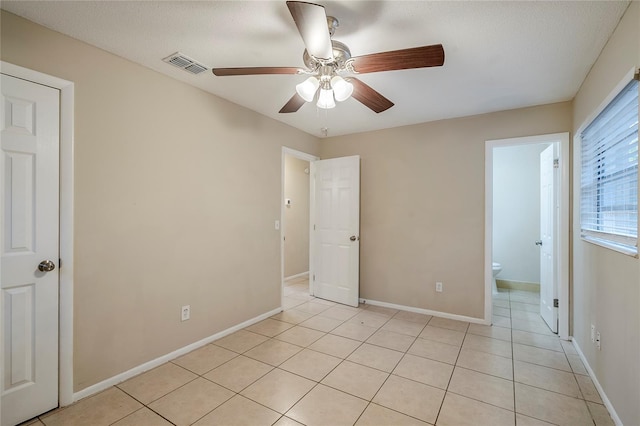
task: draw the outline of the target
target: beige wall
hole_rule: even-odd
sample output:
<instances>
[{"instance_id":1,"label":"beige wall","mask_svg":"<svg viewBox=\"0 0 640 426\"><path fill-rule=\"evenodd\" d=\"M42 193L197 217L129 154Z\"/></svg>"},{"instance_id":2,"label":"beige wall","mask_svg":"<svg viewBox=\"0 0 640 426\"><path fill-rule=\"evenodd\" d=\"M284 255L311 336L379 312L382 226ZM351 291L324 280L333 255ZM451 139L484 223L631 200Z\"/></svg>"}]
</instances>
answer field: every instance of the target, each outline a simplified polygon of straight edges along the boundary
<instances>
[{"instance_id":1,"label":"beige wall","mask_svg":"<svg viewBox=\"0 0 640 426\"><path fill-rule=\"evenodd\" d=\"M422 124L322 140L321 158L330 158L357 154L361 156L361 230L360 293L363 298L478 318L484 318L484 189L485 141L489 140L569 131L571 127L571 103L556 104ZM444 293L435 293L435 281L443 281Z\"/></svg>"},{"instance_id":2,"label":"beige wall","mask_svg":"<svg viewBox=\"0 0 640 426\"><path fill-rule=\"evenodd\" d=\"M280 306L280 233L273 228L280 215L282 145L313 153L318 150L316 138L138 65L2 11L1 56L2 60L75 82L75 194L74 389L79 390ZM180 322L180 306L191 304L191 321Z\"/></svg>"},{"instance_id":3,"label":"beige wall","mask_svg":"<svg viewBox=\"0 0 640 426\"><path fill-rule=\"evenodd\" d=\"M580 176L580 146L577 142L574 146L574 189L573 290L573 335L624 425L640 425L640 263L637 259L580 240L579 198ZM640 2L632 2L618 27L585 80L574 101L574 134L593 114L629 70L640 67ZM602 347L599 352L590 339L590 327L593 323L601 333Z\"/></svg>"},{"instance_id":4,"label":"beige wall","mask_svg":"<svg viewBox=\"0 0 640 426\"><path fill-rule=\"evenodd\" d=\"M289 277L309 271L309 210L310 204L309 193L310 189L309 180L309 162L287 154L285 158L285 168L284 199L292 199L292 204L284 209L284 232L285 236L284 247L284 277Z\"/></svg>"}]
</instances>

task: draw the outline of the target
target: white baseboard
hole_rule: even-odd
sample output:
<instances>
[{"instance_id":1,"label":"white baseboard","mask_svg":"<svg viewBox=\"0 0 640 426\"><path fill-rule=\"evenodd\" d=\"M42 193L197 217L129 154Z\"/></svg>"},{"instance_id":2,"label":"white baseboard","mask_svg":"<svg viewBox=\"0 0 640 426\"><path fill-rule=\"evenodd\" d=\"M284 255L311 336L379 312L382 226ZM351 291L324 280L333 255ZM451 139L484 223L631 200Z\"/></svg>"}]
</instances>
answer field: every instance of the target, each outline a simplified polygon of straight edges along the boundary
<instances>
[{"instance_id":1,"label":"white baseboard","mask_svg":"<svg viewBox=\"0 0 640 426\"><path fill-rule=\"evenodd\" d=\"M251 325L270 317L282 311L281 307L275 309L231 327L208 337L138 366L105 380L95 384L73 394L73 402L74 402L102 391L140 374L174 359L230 334Z\"/></svg>"},{"instance_id":2,"label":"white baseboard","mask_svg":"<svg viewBox=\"0 0 640 426\"><path fill-rule=\"evenodd\" d=\"M290 281L295 279L300 278L304 276L308 276L309 275L309 271L307 271L301 273L286 277L284 279L285 282Z\"/></svg>"},{"instance_id":3,"label":"white baseboard","mask_svg":"<svg viewBox=\"0 0 640 426\"><path fill-rule=\"evenodd\" d=\"M359 298L360 303L384 307L406 311L423 314L454 320L462 321L484 325L491 325L490 320L488 322L481 318L476 318L442 312L419 308L383 302Z\"/></svg>"},{"instance_id":4,"label":"white baseboard","mask_svg":"<svg viewBox=\"0 0 640 426\"><path fill-rule=\"evenodd\" d=\"M604 404L612 418L616 426L623 426L623 424L616 412L612 404L606 395L602 387L598 381L594 372L590 366L586 358L578 344L575 339L572 339L572 343L583 363L601 398Z\"/></svg>"}]
</instances>

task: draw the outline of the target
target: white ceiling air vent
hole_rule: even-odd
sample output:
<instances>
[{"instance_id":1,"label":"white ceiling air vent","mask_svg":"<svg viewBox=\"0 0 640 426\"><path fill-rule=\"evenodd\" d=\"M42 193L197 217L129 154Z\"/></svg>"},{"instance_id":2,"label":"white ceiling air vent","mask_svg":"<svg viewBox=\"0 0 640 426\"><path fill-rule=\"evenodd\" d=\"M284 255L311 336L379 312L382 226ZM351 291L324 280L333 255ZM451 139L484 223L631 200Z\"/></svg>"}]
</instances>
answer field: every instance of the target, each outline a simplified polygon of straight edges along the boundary
<instances>
[{"instance_id":1,"label":"white ceiling air vent","mask_svg":"<svg viewBox=\"0 0 640 426\"><path fill-rule=\"evenodd\" d=\"M194 60L179 52L177 52L163 59L163 61L182 69L190 73L195 74L199 74L203 72L208 70L208 68L200 63Z\"/></svg>"}]
</instances>

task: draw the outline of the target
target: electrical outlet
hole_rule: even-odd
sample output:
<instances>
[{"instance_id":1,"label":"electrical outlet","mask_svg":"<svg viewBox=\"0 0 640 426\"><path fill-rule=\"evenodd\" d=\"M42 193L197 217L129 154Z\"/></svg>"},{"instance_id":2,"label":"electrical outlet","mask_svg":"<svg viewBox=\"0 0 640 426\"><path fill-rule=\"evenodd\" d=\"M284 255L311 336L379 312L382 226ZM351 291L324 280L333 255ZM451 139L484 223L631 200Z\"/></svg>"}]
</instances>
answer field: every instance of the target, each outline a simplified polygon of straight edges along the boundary
<instances>
[{"instance_id":1,"label":"electrical outlet","mask_svg":"<svg viewBox=\"0 0 640 426\"><path fill-rule=\"evenodd\" d=\"M441 282L436 282L436 292L442 292L443 290L443 283Z\"/></svg>"},{"instance_id":2,"label":"electrical outlet","mask_svg":"<svg viewBox=\"0 0 640 426\"><path fill-rule=\"evenodd\" d=\"M599 351L601 348L601 341L600 332L597 332L596 335L596 342L595 340L596 347Z\"/></svg>"},{"instance_id":3,"label":"electrical outlet","mask_svg":"<svg viewBox=\"0 0 640 426\"><path fill-rule=\"evenodd\" d=\"M190 319L190 305L186 305L181 307L181 321L185 321Z\"/></svg>"},{"instance_id":4,"label":"electrical outlet","mask_svg":"<svg viewBox=\"0 0 640 426\"><path fill-rule=\"evenodd\" d=\"M591 335L590 333L592 343L595 343L595 325L592 324L591 327Z\"/></svg>"}]
</instances>

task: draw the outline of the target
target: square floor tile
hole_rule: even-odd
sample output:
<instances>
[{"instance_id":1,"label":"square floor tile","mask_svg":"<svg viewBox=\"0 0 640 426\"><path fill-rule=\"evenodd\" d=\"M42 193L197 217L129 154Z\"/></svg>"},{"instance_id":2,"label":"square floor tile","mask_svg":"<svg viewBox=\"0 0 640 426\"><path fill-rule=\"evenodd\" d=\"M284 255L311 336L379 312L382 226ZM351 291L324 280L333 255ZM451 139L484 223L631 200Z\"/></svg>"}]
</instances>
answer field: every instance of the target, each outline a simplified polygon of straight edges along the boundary
<instances>
[{"instance_id":1,"label":"square floor tile","mask_svg":"<svg viewBox=\"0 0 640 426\"><path fill-rule=\"evenodd\" d=\"M461 346L465 337L465 333L461 332L433 326L427 325L422 331L419 336L422 338L430 340L457 346Z\"/></svg>"},{"instance_id":2,"label":"square floor tile","mask_svg":"<svg viewBox=\"0 0 640 426\"><path fill-rule=\"evenodd\" d=\"M358 347L363 343L343 337L330 334L327 334L308 347L310 349L334 356L345 359L348 356Z\"/></svg>"},{"instance_id":3,"label":"square floor tile","mask_svg":"<svg viewBox=\"0 0 640 426\"><path fill-rule=\"evenodd\" d=\"M193 381L161 398L150 404L148 407L173 423L179 426L185 425L190 425L232 397L234 393L214 383L202 378L198 378Z\"/></svg>"},{"instance_id":4,"label":"square floor tile","mask_svg":"<svg viewBox=\"0 0 640 426\"><path fill-rule=\"evenodd\" d=\"M493 315L502 316L509 318L510 318L510 309L505 307L493 307Z\"/></svg>"},{"instance_id":5,"label":"square floor tile","mask_svg":"<svg viewBox=\"0 0 640 426\"><path fill-rule=\"evenodd\" d=\"M582 397L573 373L558 370L542 366L516 360L514 363L514 375L515 381L566 395L577 398Z\"/></svg>"},{"instance_id":6,"label":"square floor tile","mask_svg":"<svg viewBox=\"0 0 640 426\"><path fill-rule=\"evenodd\" d=\"M293 309L292 309L281 312L269 318L285 322L292 324L298 324L314 316L313 314Z\"/></svg>"},{"instance_id":7,"label":"square floor tile","mask_svg":"<svg viewBox=\"0 0 640 426\"><path fill-rule=\"evenodd\" d=\"M362 325L378 329L384 325L388 320L389 322L389 317L371 312L365 310L350 318L348 322Z\"/></svg>"},{"instance_id":8,"label":"square floor tile","mask_svg":"<svg viewBox=\"0 0 640 426\"><path fill-rule=\"evenodd\" d=\"M346 322L338 327L331 331L331 335L332 334L360 341L364 341L368 339L371 335L378 330L375 328L369 327L359 324Z\"/></svg>"},{"instance_id":9,"label":"square floor tile","mask_svg":"<svg viewBox=\"0 0 640 426\"><path fill-rule=\"evenodd\" d=\"M514 411L514 389L513 381L504 379L470 370L464 368L456 367L448 387L448 391L509 410Z\"/></svg>"},{"instance_id":10,"label":"square floor tile","mask_svg":"<svg viewBox=\"0 0 640 426\"><path fill-rule=\"evenodd\" d=\"M272 370L275 367L241 355L207 373L204 377L235 392L239 392Z\"/></svg>"},{"instance_id":11,"label":"square floor tile","mask_svg":"<svg viewBox=\"0 0 640 426\"><path fill-rule=\"evenodd\" d=\"M361 399L345 393L319 384L290 410L287 412L287 416L292 418L308 426L324 426L328 425L337 426L343 425L348 426L353 425L367 406L367 402Z\"/></svg>"},{"instance_id":12,"label":"square floor tile","mask_svg":"<svg viewBox=\"0 0 640 426\"><path fill-rule=\"evenodd\" d=\"M343 321L338 320L318 315L316 315L300 323L301 326L313 329L324 332L329 332L337 327L343 323Z\"/></svg>"},{"instance_id":13,"label":"square floor tile","mask_svg":"<svg viewBox=\"0 0 640 426\"><path fill-rule=\"evenodd\" d=\"M523 414L516 413L516 422L517 426L554 426L553 424L537 419L530 417L522 415Z\"/></svg>"},{"instance_id":14,"label":"square floor tile","mask_svg":"<svg viewBox=\"0 0 640 426\"><path fill-rule=\"evenodd\" d=\"M201 375L226 362L239 355L234 352L215 345L208 344L204 346L178 358L172 361L172 362L197 374Z\"/></svg>"},{"instance_id":15,"label":"square floor tile","mask_svg":"<svg viewBox=\"0 0 640 426\"><path fill-rule=\"evenodd\" d=\"M316 351L304 349L280 365L281 370L282 369L315 381L320 381L340 363L342 359Z\"/></svg>"},{"instance_id":16,"label":"square floor tile","mask_svg":"<svg viewBox=\"0 0 640 426\"><path fill-rule=\"evenodd\" d=\"M275 339L283 341L300 346L304 347L308 346L326 334L323 332L312 329L300 326L295 326L276 336Z\"/></svg>"},{"instance_id":17,"label":"square floor tile","mask_svg":"<svg viewBox=\"0 0 640 426\"><path fill-rule=\"evenodd\" d=\"M271 425L282 415L240 395L237 395L232 398L195 423L195 426L214 426L223 425L227 426L258 425Z\"/></svg>"},{"instance_id":18,"label":"square floor tile","mask_svg":"<svg viewBox=\"0 0 640 426\"><path fill-rule=\"evenodd\" d=\"M512 335L514 343L531 346L535 347L564 353L560 340L557 336L549 336L518 330L513 330Z\"/></svg>"},{"instance_id":19,"label":"square floor tile","mask_svg":"<svg viewBox=\"0 0 640 426\"><path fill-rule=\"evenodd\" d=\"M366 400L371 400L375 394L389 376L389 374L372 368L357 364L348 361L344 361L327 376L321 383Z\"/></svg>"},{"instance_id":20,"label":"square floor tile","mask_svg":"<svg viewBox=\"0 0 640 426\"><path fill-rule=\"evenodd\" d=\"M406 354L393 371L393 374L446 390L454 368L452 365L409 354Z\"/></svg>"},{"instance_id":21,"label":"square floor tile","mask_svg":"<svg viewBox=\"0 0 640 426\"><path fill-rule=\"evenodd\" d=\"M468 333L501 340L510 341L512 340L512 330L509 328L500 327L496 326L489 326L477 324L470 324L468 331Z\"/></svg>"},{"instance_id":22,"label":"square floor tile","mask_svg":"<svg viewBox=\"0 0 640 426\"><path fill-rule=\"evenodd\" d=\"M410 336L394 332L383 330L379 330L366 341L367 343L403 352L406 352L415 340L415 337Z\"/></svg>"},{"instance_id":23,"label":"square floor tile","mask_svg":"<svg viewBox=\"0 0 640 426\"><path fill-rule=\"evenodd\" d=\"M424 426L428 426L428 424L419 420L381 406L374 404L370 404L358 420L355 426Z\"/></svg>"},{"instance_id":24,"label":"square floor tile","mask_svg":"<svg viewBox=\"0 0 640 426\"><path fill-rule=\"evenodd\" d=\"M554 337L555 335L544 322L541 318L535 321L526 320L522 320L514 318L511 322L513 329L525 331L542 334Z\"/></svg>"},{"instance_id":25,"label":"square floor tile","mask_svg":"<svg viewBox=\"0 0 640 426\"><path fill-rule=\"evenodd\" d=\"M588 372L585 367L579 355L567 354L567 358L569 362L570 366L572 370L575 374L586 375L588 375Z\"/></svg>"},{"instance_id":26,"label":"square floor tile","mask_svg":"<svg viewBox=\"0 0 640 426\"><path fill-rule=\"evenodd\" d=\"M587 402L588 407L593 418L595 422L596 426L614 426L615 424L608 411L604 405L591 402Z\"/></svg>"},{"instance_id":27,"label":"square floor tile","mask_svg":"<svg viewBox=\"0 0 640 426\"><path fill-rule=\"evenodd\" d=\"M560 425L589 425L593 423L585 401L542 389L525 385L520 383L515 383L515 392L516 412L548 422Z\"/></svg>"},{"instance_id":28,"label":"square floor tile","mask_svg":"<svg viewBox=\"0 0 640 426\"><path fill-rule=\"evenodd\" d=\"M283 414L290 408L317 384L317 383L291 373L279 369L275 369L241 392L242 395L271 409Z\"/></svg>"},{"instance_id":29,"label":"square floor tile","mask_svg":"<svg viewBox=\"0 0 640 426\"><path fill-rule=\"evenodd\" d=\"M371 305L365 305L367 311L382 315L389 317L393 317L395 315L400 311L396 309L379 306Z\"/></svg>"},{"instance_id":30,"label":"square floor tile","mask_svg":"<svg viewBox=\"0 0 640 426\"><path fill-rule=\"evenodd\" d=\"M514 412L478 401L448 392L445 398L439 415L437 424L444 426L475 426L480 425L503 426L515 426L515 417Z\"/></svg>"},{"instance_id":31,"label":"square floor tile","mask_svg":"<svg viewBox=\"0 0 640 426\"><path fill-rule=\"evenodd\" d=\"M514 359L561 370L569 372L572 371L566 356L564 352L560 352L514 343L513 346L513 351Z\"/></svg>"},{"instance_id":32,"label":"square floor tile","mask_svg":"<svg viewBox=\"0 0 640 426\"><path fill-rule=\"evenodd\" d=\"M347 360L370 367L387 372L391 372L396 366L402 357L404 353L396 351L364 343L364 344L355 350L347 359Z\"/></svg>"},{"instance_id":33,"label":"square floor tile","mask_svg":"<svg viewBox=\"0 0 640 426\"><path fill-rule=\"evenodd\" d=\"M315 315L325 311L331 307L331 306L313 301L311 301L297 306L295 310L299 310L310 313Z\"/></svg>"},{"instance_id":34,"label":"square floor tile","mask_svg":"<svg viewBox=\"0 0 640 426\"><path fill-rule=\"evenodd\" d=\"M567 355L578 355L578 354L574 346L572 341L570 341L560 340L562 346L564 351Z\"/></svg>"},{"instance_id":35,"label":"square floor tile","mask_svg":"<svg viewBox=\"0 0 640 426\"><path fill-rule=\"evenodd\" d=\"M382 328L384 330L395 332L415 337L417 337L425 326L421 324L405 320L393 318L386 322Z\"/></svg>"},{"instance_id":36,"label":"square floor tile","mask_svg":"<svg viewBox=\"0 0 640 426\"><path fill-rule=\"evenodd\" d=\"M463 349L470 349L478 351L490 353L501 356L511 358L512 356L512 346L510 342L505 341L471 334L467 334L463 344Z\"/></svg>"},{"instance_id":37,"label":"square floor tile","mask_svg":"<svg viewBox=\"0 0 640 426\"><path fill-rule=\"evenodd\" d=\"M512 311L512 318L516 318L513 314L514 309L515 310L525 311L527 312L538 313L540 312L540 308L538 304L533 304L518 302L512 302L514 301L510 302L510 306Z\"/></svg>"},{"instance_id":38,"label":"square floor tile","mask_svg":"<svg viewBox=\"0 0 640 426\"><path fill-rule=\"evenodd\" d=\"M599 404L604 404L597 390L590 377L578 374L576 374L575 378L578 383L580 389L583 397L585 400Z\"/></svg>"},{"instance_id":39,"label":"square floor tile","mask_svg":"<svg viewBox=\"0 0 640 426\"><path fill-rule=\"evenodd\" d=\"M422 325L426 325L433 316L429 315L418 313L406 311L400 311L394 315L392 319L399 319L418 323Z\"/></svg>"},{"instance_id":40,"label":"square floor tile","mask_svg":"<svg viewBox=\"0 0 640 426\"><path fill-rule=\"evenodd\" d=\"M279 365L303 349L302 347L278 340L271 339L246 352L244 355L259 361L275 366Z\"/></svg>"},{"instance_id":41,"label":"square floor tile","mask_svg":"<svg viewBox=\"0 0 640 426\"><path fill-rule=\"evenodd\" d=\"M231 350L237 353L243 353L269 339L267 337L247 331L243 329L215 341L212 344Z\"/></svg>"},{"instance_id":42,"label":"square floor tile","mask_svg":"<svg viewBox=\"0 0 640 426\"><path fill-rule=\"evenodd\" d=\"M510 308L510 303L508 299L496 299L494 298L492 302L493 307Z\"/></svg>"},{"instance_id":43,"label":"square floor tile","mask_svg":"<svg viewBox=\"0 0 640 426\"><path fill-rule=\"evenodd\" d=\"M510 328L512 327L512 323L511 318L497 315L494 314L492 317L492 325L498 327Z\"/></svg>"},{"instance_id":44,"label":"square floor tile","mask_svg":"<svg viewBox=\"0 0 640 426\"><path fill-rule=\"evenodd\" d=\"M172 424L161 417L157 414L150 410L146 407L144 407L115 423L113 423L113 426L172 426Z\"/></svg>"},{"instance_id":45,"label":"square floor tile","mask_svg":"<svg viewBox=\"0 0 640 426\"><path fill-rule=\"evenodd\" d=\"M268 318L253 325L246 328L246 330L263 335L269 337L273 337L294 326L289 323Z\"/></svg>"},{"instance_id":46,"label":"square floor tile","mask_svg":"<svg viewBox=\"0 0 640 426\"><path fill-rule=\"evenodd\" d=\"M486 352L482 352L463 348L460 353L456 365L462 367L483 373L495 376L509 380L513 380L513 363L512 359L491 354Z\"/></svg>"},{"instance_id":47,"label":"square floor tile","mask_svg":"<svg viewBox=\"0 0 640 426\"><path fill-rule=\"evenodd\" d=\"M133 413L142 407L140 403L119 389L113 387L90 397L83 399L68 407L55 411L50 415L42 416L41 419L47 426L75 426L98 425L109 425Z\"/></svg>"},{"instance_id":48,"label":"square floor tile","mask_svg":"<svg viewBox=\"0 0 640 426\"><path fill-rule=\"evenodd\" d=\"M447 363L452 365L456 363L456 360L460 351L460 347L420 338L417 338L413 344L407 352L411 354Z\"/></svg>"},{"instance_id":49,"label":"square floor tile","mask_svg":"<svg viewBox=\"0 0 640 426\"><path fill-rule=\"evenodd\" d=\"M342 308L341 306L334 306L322 311L319 315L321 316L338 320L345 321L353 317L357 314L357 311L354 311Z\"/></svg>"},{"instance_id":50,"label":"square floor tile","mask_svg":"<svg viewBox=\"0 0 640 426\"><path fill-rule=\"evenodd\" d=\"M284 416L283 416L272 426L305 426L300 423L288 417Z\"/></svg>"},{"instance_id":51,"label":"square floor tile","mask_svg":"<svg viewBox=\"0 0 640 426\"><path fill-rule=\"evenodd\" d=\"M283 299L282 305L282 309L286 311L287 310L293 309L307 302L304 301L306 300L301 300L301 299L293 297L285 296Z\"/></svg>"},{"instance_id":52,"label":"square floor tile","mask_svg":"<svg viewBox=\"0 0 640 426\"><path fill-rule=\"evenodd\" d=\"M466 332L469 325L469 322L460 321L444 318L438 317L434 317L429 321L428 325L439 327L462 332Z\"/></svg>"},{"instance_id":53,"label":"square floor tile","mask_svg":"<svg viewBox=\"0 0 640 426\"><path fill-rule=\"evenodd\" d=\"M435 425L436 418L446 391L444 391L415 381L391 375L376 395L372 402L419 419Z\"/></svg>"},{"instance_id":54,"label":"square floor tile","mask_svg":"<svg viewBox=\"0 0 640 426\"><path fill-rule=\"evenodd\" d=\"M183 368L172 363L165 363L158 367L134 377L118 385L119 388L135 398L143 404L148 404L187 383L195 379L197 375Z\"/></svg>"}]
</instances>

